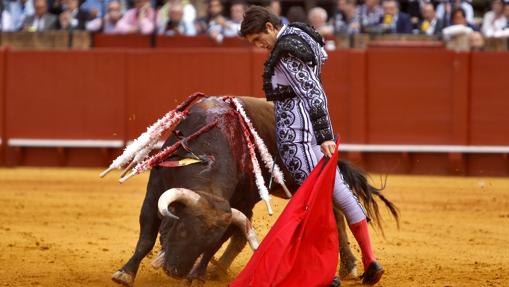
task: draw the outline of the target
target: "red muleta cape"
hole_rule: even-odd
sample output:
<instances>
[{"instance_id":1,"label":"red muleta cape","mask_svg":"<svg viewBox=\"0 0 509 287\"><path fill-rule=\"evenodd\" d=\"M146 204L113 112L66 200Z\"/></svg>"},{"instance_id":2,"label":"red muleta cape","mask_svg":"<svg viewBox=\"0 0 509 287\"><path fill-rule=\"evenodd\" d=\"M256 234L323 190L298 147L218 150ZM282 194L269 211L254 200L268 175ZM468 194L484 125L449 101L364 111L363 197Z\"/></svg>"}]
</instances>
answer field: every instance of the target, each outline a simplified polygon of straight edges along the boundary
<instances>
[{"instance_id":1,"label":"red muleta cape","mask_svg":"<svg viewBox=\"0 0 509 287\"><path fill-rule=\"evenodd\" d=\"M337 149L328 161L324 158L320 161L292 198L253 256L239 275L229 286L234 287L297 287L330 286L336 271L338 260L338 238L337 227L332 208L332 195L338 159L338 153Z\"/></svg>"}]
</instances>

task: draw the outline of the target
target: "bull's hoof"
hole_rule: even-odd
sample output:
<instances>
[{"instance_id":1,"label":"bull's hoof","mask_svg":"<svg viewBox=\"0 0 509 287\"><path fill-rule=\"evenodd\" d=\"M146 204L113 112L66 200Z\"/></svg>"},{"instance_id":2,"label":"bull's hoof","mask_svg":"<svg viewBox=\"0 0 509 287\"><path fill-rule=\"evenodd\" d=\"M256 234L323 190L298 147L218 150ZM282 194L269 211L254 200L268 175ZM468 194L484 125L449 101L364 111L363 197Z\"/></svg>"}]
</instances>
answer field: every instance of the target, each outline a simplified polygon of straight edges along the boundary
<instances>
[{"instance_id":1,"label":"bull's hoof","mask_svg":"<svg viewBox=\"0 0 509 287\"><path fill-rule=\"evenodd\" d=\"M227 268L224 267L220 262L213 259L214 260L211 260L212 265L213 266L209 267L208 278L214 280L223 280L230 279L229 273Z\"/></svg>"},{"instance_id":2,"label":"bull's hoof","mask_svg":"<svg viewBox=\"0 0 509 287\"><path fill-rule=\"evenodd\" d=\"M132 275L122 270L119 270L112 274L112 275L111 279L116 283L120 284L124 286L132 287L134 283L134 275Z\"/></svg>"},{"instance_id":3,"label":"bull's hoof","mask_svg":"<svg viewBox=\"0 0 509 287\"><path fill-rule=\"evenodd\" d=\"M340 272L340 278L343 280L353 280L358 278L358 273L357 268L355 265L349 268L341 268L339 274Z\"/></svg>"},{"instance_id":4,"label":"bull's hoof","mask_svg":"<svg viewBox=\"0 0 509 287\"><path fill-rule=\"evenodd\" d=\"M339 277L335 276L329 287L341 287L341 283Z\"/></svg>"},{"instance_id":5,"label":"bull's hoof","mask_svg":"<svg viewBox=\"0 0 509 287\"><path fill-rule=\"evenodd\" d=\"M377 283L381 278L384 272L384 270L382 266L378 262L374 261L368 267L364 274L361 276L363 285L373 285Z\"/></svg>"}]
</instances>

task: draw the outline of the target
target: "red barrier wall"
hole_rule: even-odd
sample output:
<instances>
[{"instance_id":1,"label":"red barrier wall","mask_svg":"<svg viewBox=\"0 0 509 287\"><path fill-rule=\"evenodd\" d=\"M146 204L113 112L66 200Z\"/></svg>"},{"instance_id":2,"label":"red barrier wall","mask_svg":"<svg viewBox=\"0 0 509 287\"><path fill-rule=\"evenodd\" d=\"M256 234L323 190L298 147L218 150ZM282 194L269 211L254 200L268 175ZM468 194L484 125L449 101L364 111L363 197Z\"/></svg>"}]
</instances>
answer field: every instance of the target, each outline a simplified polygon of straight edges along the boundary
<instances>
[{"instance_id":1,"label":"red barrier wall","mask_svg":"<svg viewBox=\"0 0 509 287\"><path fill-rule=\"evenodd\" d=\"M469 105L470 117L469 122L470 130L469 139L471 144L476 145L507 145L509 140L509 118L507 114L509 110L508 84L509 76L509 57L509 53L472 53L470 72L470 107ZM493 157L475 155L470 157L468 167L469 173L484 174L492 174L503 175L508 173L509 167L509 163L507 155L493 159Z\"/></svg>"},{"instance_id":2,"label":"red barrier wall","mask_svg":"<svg viewBox=\"0 0 509 287\"><path fill-rule=\"evenodd\" d=\"M416 143L423 144L451 144L452 110L452 84L453 75L452 54L441 51L422 51L391 49L377 49L368 51L368 80L367 85L368 111L368 143L393 144Z\"/></svg>"},{"instance_id":3,"label":"red barrier wall","mask_svg":"<svg viewBox=\"0 0 509 287\"><path fill-rule=\"evenodd\" d=\"M252 71L251 76L251 95L257 97L264 97L263 84L263 78L264 64L268 57L268 53L261 49L253 49L251 56L251 63L250 70Z\"/></svg>"},{"instance_id":4,"label":"red barrier wall","mask_svg":"<svg viewBox=\"0 0 509 287\"><path fill-rule=\"evenodd\" d=\"M151 35L130 34L116 35L100 33L93 33L92 36L92 42L94 47L99 48L147 48L151 47Z\"/></svg>"},{"instance_id":5,"label":"red barrier wall","mask_svg":"<svg viewBox=\"0 0 509 287\"><path fill-rule=\"evenodd\" d=\"M228 48L246 48L250 46L248 42L239 38L226 38L219 44L207 36L196 36L192 37L178 36L157 36L153 40L151 35L130 34L122 35L115 35L99 33L92 34L93 47L98 48L148 48L153 46L157 48L217 48L221 49Z\"/></svg>"},{"instance_id":6,"label":"red barrier wall","mask_svg":"<svg viewBox=\"0 0 509 287\"><path fill-rule=\"evenodd\" d=\"M328 97L329 110L331 118L334 124L334 129L342 134L342 142L347 143L349 142L364 143L364 127L359 127L359 120L364 112L362 104L364 96L364 90L360 87L364 85L364 72L365 56L363 52L345 51L329 52L329 59L325 64L323 69L322 76L323 86Z\"/></svg>"},{"instance_id":7,"label":"red barrier wall","mask_svg":"<svg viewBox=\"0 0 509 287\"><path fill-rule=\"evenodd\" d=\"M250 95L252 89L251 84L251 57L250 50L244 49L231 49L227 50L221 49L174 49L166 51L153 51L149 50L137 51L131 51L128 58L126 80L129 87L127 91L128 136L130 138L136 137L151 123L173 108L189 95L197 91L202 91L210 95L221 95L225 94L240 95Z\"/></svg>"},{"instance_id":8,"label":"red barrier wall","mask_svg":"<svg viewBox=\"0 0 509 287\"><path fill-rule=\"evenodd\" d=\"M4 49L0 49L0 138L1 142L0 147L0 165L4 165L6 156L5 149L7 138L5 132L5 116L6 112L5 107L5 81L4 83L5 75L5 60L6 54Z\"/></svg>"},{"instance_id":9,"label":"red barrier wall","mask_svg":"<svg viewBox=\"0 0 509 287\"><path fill-rule=\"evenodd\" d=\"M229 48L247 48L250 44L246 41L242 39L238 38L225 38L222 43L218 43L214 41L214 40L207 36L196 36L192 37L178 36L157 36L155 46L157 48L205 48L203 47L212 48L222 48L220 49Z\"/></svg>"},{"instance_id":10,"label":"red barrier wall","mask_svg":"<svg viewBox=\"0 0 509 287\"><path fill-rule=\"evenodd\" d=\"M137 136L149 125L193 92L202 91L211 95L227 94L263 96L262 81L263 65L268 53L257 49L233 48L210 48L190 49L172 48L168 49L131 49L119 50L101 49L86 51L0 51L0 100L4 91L5 100L0 101L0 111L5 110L0 119L0 132L6 140L14 138L129 140ZM505 80L509 73L498 68L509 64L509 53L454 53L439 49L408 49L382 47L365 51L341 50L329 53L329 59L324 67L322 79L328 97L331 116L335 130L341 133L343 143L445 145L509 145L508 122L505 112L509 106L505 93ZM349 152L346 156L371 171L379 172L494 175L509 175L507 155L502 154L376 153ZM105 165L118 151L110 149L94 149L8 148L7 165Z\"/></svg>"},{"instance_id":11,"label":"red barrier wall","mask_svg":"<svg viewBox=\"0 0 509 287\"><path fill-rule=\"evenodd\" d=\"M125 54L111 51L37 51L9 51L7 58L9 62L6 79L6 95L7 101L6 110L6 130L8 138L79 139L125 139L124 119L125 107ZM57 163L53 151L45 150L49 153L40 156L30 155L30 150L26 149L27 154L22 155L22 164L42 164L46 161ZM71 156L69 163L86 163L91 159L87 157L80 157L76 161Z\"/></svg>"}]
</instances>

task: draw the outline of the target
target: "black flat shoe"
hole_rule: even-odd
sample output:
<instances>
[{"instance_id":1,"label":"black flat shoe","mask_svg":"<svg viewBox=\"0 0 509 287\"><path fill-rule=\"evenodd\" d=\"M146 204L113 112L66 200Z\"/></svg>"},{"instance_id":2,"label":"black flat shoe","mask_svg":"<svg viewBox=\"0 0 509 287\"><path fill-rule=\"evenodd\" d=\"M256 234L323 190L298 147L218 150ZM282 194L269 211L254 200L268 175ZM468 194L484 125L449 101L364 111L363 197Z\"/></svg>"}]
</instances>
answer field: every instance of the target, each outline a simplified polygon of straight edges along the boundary
<instances>
[{"instance_id":1,"label":"black flat shoe","mask_svg":"<svg viewBox=\"0 0 509 287\"><path fill-rule=\"evenodd\" d=\"M335 276L329 287L340 287L341 285L341 284L340 280L338 276Z\"/></svg>"},{"instance_id":2,"label":"black flat shoe","mask_svg":"<svg viewBox=\"0 0 509 287\"><path fill-rule=\"evenodd\" d=\"M361 277L363 286L364 285L373 285L377 283L381 278L384 272L384 270L382 266L376 261L375 261L370 264L365 272Z\"/></svg>"}]
</instances>

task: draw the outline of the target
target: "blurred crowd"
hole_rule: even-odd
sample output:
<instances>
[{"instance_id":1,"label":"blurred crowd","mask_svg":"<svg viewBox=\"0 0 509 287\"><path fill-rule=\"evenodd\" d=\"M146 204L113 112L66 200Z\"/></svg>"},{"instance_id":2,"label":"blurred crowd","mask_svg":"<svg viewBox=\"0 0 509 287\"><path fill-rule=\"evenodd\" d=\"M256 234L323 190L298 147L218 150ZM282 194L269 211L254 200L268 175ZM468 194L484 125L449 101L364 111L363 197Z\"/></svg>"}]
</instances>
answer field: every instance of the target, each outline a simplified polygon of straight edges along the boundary
<instances>
[{"instance_id":1,"label":"blurred crowd","mask_svg":"<svg viewBox=\"0 0 509 287\"><path fill-rule=\"evenodd\" d=\"M206 1L178 0L0 0L0 31L9 31L86 30L96 32L123 34L132 33L193 36L198 35L208 35L220 43L225 37L236 37L246 9L251 2L210 0ZM470 0L339 0L334 2L334 9L328 11L320 6L311 7L307 12L302 5L287 7L285 15L282 15L281 1L262 1L261 3L280 17L284 24L296 21L307 22L316 28L323 36L348 35L359 33L388 33L438 35L465 30L478 32L487 37L507 37L509 33L509 0L491 0L489 7L475 13Z\"/></svg>"}]
</instances>

